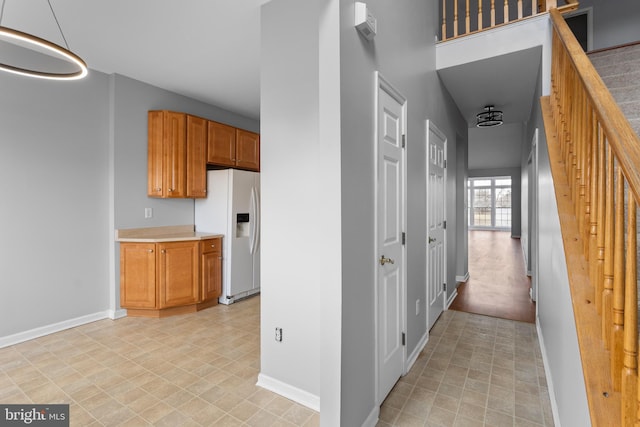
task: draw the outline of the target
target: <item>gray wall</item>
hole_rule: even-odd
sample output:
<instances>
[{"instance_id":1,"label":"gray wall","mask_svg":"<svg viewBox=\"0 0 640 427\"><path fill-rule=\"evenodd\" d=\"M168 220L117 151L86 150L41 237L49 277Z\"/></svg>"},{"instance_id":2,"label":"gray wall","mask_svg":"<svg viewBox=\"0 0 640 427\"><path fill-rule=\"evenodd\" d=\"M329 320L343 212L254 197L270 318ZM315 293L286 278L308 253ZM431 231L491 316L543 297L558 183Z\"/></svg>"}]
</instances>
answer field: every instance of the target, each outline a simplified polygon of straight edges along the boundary
<instances>
[{"instance_id":1,"label":"gray wall","mask_svg":"<svg viewBox=\"0 0 640 427\"><path fill-rule=\"evenodd\" d=\"M425 141L425 119L431 119L448 138L447 220L449 224L456 224L456 134L467 137L467 126L436 74L434 37L438 27L438 6L436 1L408 0L399 4L382 0L368 1L368 5L378 19L379 33L372 42L364 41L353 28L353 1L342 0L341 5L341 47L342 193L343 262L342 291L342 426L360 426L376 404L374 393L374 283L374 182L374 71L378 71L407 98L408 128L407 133L408 213L407 238L407 354L411 354L425 334L426 292L425 261L426 257L425 190L426 158ZM447 283L455 284L457 253L466 253L466 248L456 248L456 226L447 229L448 254ZM419 316L415 316L415 304L419 298L423 307Z\"/></svg>"},{"instance_id":2,"label":"gray wall","mask_svg":"<svg viewBox=\"0 0 640 427\"><path fill-rule=\"evenodd\" d=\"M640 1L636 0L579 0L580 10L593 7L593 49L598 49L610 47L637 41L640 41Z\"/></svg>"},{"instance_id":3,"label":"gray wall","mask_svg":"<svg viewBox=\"0 0 640 427\"><path fill-rule=\"evenodd\" d=\"M108 225L108 91L109 81L106 75L93 71L87 78L76 82L53 82L1 73L2 100L0 104L0 179L4 184L0 213L2 236L0 240L0 338L44 326L106 311L108 307L108 251L111 235Z\"/></svg>"}]
</instances>

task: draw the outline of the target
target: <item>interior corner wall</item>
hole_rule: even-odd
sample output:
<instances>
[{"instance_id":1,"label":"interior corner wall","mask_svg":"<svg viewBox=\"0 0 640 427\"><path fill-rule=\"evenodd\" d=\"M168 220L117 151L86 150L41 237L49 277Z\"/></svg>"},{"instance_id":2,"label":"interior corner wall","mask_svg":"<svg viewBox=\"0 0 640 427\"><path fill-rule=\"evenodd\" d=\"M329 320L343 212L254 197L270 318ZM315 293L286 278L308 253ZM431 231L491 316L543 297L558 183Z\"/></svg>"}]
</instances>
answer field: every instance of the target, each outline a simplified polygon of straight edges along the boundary
<instances>
[{"instance_id":1,"label":"interior corner wall","mask_svg":"<svg viewBox=\"0 0 640 427\"><path fill-rule=\"evenodd\" d=\"M426 119L432 120L448 139L447 154L449 167L447 173L447 222L456 225L456 197L457 133L467 138L467 125L448 93L441 83L435 71L435 36L438 32L438 1L410 0L402 2L402 6L383 0L369 0L367 5L378 20L379 33L370 42L359 35L353 24L354 4L353 0L340 0L340 32L342 160L342 353L341 426L359 426L371 418L377 407L375 392L374 301L375 284L374 199L375 183L374 166L375 72L379 71L407 100L407 178L408 208L407 238L406 353L410 356L426 338L426 222ZM456 257L462 249L457 247L456 226L448 227L447 281L454 285L456 273ZM417 316L415 308L418 299L421 309Z\"/></svg>"},{"instance_id":2,"label":"interior corner wall","mask_svg":"<svg viewBox=\"0 0 640 427\"><path fill-rule=\"evenodd\" d=\"M1 99L0 106L0 179L4 184L0 223L3 229L0 244L0 338L44 328L94 315L103 316L109 306L108 285L109 275L108 266L109 240L111 236L108 225L108 102L108 76L92 70L84 80L70 82L59 82L24 77L4 73L0 74Z\"/></svg>"},{"instance_id":3,"label":"interior corner wall","mask_svg":"<svg viewBox=\"0 0 640 427\"><path fill-rule=\"evenodd\" d=\"M469 271L468 266L468 193L467 189L468 173L468 139L457 133L456 139L457 145L456 186L457 186L456 199L456 226L459 231L457 238L456 277L463 278L467 276Z\"/></svg>"}]
</instances>

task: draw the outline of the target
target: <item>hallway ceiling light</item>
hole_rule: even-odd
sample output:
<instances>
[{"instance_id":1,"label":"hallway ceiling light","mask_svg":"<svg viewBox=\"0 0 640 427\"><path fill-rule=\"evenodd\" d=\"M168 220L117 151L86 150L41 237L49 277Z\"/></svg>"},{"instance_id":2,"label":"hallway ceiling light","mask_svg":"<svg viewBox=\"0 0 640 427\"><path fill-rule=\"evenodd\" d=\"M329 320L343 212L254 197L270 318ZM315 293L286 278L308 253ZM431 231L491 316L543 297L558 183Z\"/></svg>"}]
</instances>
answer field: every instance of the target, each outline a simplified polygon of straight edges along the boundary
<instances>
[{"instance_id":1,"label":"hallway ceiling light","mask_svg":"<svg viewBox=\"0 0 640 427\"><path fill-rule=\"evenodd\" d=\"M488 105L484 107L484 111L477 114L477 127L481 128L484 127L492 127L499 126L503 124L503 112L498 110L494 110L494 105Z\"/></svg>"},{"instance_id":2,"label":"hallway ceiling light","mask_svg":"<svg viewBox=\"0 0 640 427\"><path fill-rule=\"evenodd\" d=\"M3 0L0 11L0 44L3 48L0 58L0 70L19 75L38 78L58 80L74 80L83 78L89 73L84 61L70 50L54 11L49 0L47 1L66 47L62 47L54 43L30 34L2 26L2 21L4 10L5 0Z\"/></svg>"}]
</instances>

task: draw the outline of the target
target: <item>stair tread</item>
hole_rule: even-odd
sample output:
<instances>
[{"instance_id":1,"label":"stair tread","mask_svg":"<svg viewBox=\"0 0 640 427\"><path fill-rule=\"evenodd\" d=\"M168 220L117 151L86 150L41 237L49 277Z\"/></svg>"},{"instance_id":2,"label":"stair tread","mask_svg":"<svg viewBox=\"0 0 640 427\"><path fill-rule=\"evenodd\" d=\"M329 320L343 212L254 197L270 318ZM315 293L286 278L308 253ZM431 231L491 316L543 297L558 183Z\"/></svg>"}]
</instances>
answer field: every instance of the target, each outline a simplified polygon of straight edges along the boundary
<instances>
[{"instance_id":1,"label":"stair tread","mask_svg":"<svg viewBox=\"0 0 640 427\"><path fill-rule=\"evenodd\" d=\"M640 69L640 59L636 60L619 63L614 63L603 65L598 66L594 66L598 72L602 77L606 77L616 75L632 73Z\"/></svg>"},{"instance_id":2,"label":"stair tread","mask_svg":"<svg viewBox=\"0 0 640 427\"><path fill-rule=\"evenodd\" d=\"M612 64L616 64L635 61L640 60L640 49L628 52L616 52L610 55L602 56L596 56L590 55L589 57L591 61L596 68L603 66L607 66Z\"/></svg>"}]
</instances>

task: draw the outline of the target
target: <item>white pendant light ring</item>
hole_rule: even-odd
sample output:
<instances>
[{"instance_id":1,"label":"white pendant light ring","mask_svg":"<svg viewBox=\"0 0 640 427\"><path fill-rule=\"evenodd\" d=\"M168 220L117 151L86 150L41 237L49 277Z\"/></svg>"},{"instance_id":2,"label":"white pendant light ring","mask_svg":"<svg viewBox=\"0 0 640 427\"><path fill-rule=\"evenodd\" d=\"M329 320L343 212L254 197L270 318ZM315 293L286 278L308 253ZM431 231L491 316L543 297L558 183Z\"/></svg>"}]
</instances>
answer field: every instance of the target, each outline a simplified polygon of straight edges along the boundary
<instances>
[{"instance_id":1,"label":"white pendant light ring","mask_svg":"<svg viewBox=\"0 0 640 427\"><path fill-rule=\"evenodd\" d=\"M0 37L9 38L39 48L44 49L63 59L64 60L77 66L78 70L70 73L61 73L41 71L18 67L7 64L0 63L0 70L20 75L45 79L60 80L75 80L83 78L88 74L88 70L84 61L72 52L56 44L30 34L29 34L6 27L0 26Z\"/></svg>"}]
</instances>

